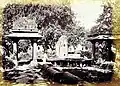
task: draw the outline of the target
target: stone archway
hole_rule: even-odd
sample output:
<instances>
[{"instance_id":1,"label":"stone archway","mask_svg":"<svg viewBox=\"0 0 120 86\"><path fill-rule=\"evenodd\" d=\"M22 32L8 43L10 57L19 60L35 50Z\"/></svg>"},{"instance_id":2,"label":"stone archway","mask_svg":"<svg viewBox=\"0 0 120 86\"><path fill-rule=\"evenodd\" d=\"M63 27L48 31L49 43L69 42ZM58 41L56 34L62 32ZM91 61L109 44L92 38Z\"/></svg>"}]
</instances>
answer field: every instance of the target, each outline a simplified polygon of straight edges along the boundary
<instances>
[{"instance_id":1,"label":"stone archway","mask_svg":"<svg viewBox=\"0 0 120 86\"><path fill-rule=\"evenodd\" d=\"M18 49L19 41L22 40L28 40L32 43L30 43L32 47L32 49L31 54L33 55L31 55L27 54L27 58L28 57L31 57L28 59L31 63L32 60L34 63L37 63L37 53L36 55L37 47L37 42L39 39L40 41L42 37L40 33L38 32L40 32L37 27L37 24L36 24L34 19L30 19L26 17L20 17L19 19L13 22L13 28L11 29L11 33L10 33L7 35L4 36L7 37L13 41L13 55L15 52L15 56L18 62L18 63L23 62L27 62L27 60L26 61L24 57L25 54L26 55L24 52L24 55L23 54L21 58L24 58L24 59L20 60L20 58L18 55ZM27 51L22 51L25 52L26 52ZM22 45L21 47L23 47Z\"/></svg>"}]
</instances>

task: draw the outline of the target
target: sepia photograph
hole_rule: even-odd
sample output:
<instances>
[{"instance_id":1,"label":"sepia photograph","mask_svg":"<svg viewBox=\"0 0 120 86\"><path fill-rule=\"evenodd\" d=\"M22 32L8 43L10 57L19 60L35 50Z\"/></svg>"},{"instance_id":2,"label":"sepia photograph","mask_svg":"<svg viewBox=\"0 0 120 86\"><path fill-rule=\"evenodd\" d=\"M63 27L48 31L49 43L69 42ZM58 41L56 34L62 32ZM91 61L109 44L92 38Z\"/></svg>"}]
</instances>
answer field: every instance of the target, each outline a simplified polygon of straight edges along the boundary
<instances>
[{"instance_id":1,"label":"sepia photograph","mask_svg":"<svg viewBox=\"0 0 120 86\"><path fill-rule=\"evenodd\" d=\"M120 4L120 0L59 0L10 0L6 0L0 3L0 29L1 27L0 34L1 39L0 42L0 49L1 53L0 62L0 86L70 86L120 86L120 58L119 41L120 37L119 30L119 23L117 23L120 17L118 12L120 9L117 9L116 4Z\"/></svg>"}]
</instances>

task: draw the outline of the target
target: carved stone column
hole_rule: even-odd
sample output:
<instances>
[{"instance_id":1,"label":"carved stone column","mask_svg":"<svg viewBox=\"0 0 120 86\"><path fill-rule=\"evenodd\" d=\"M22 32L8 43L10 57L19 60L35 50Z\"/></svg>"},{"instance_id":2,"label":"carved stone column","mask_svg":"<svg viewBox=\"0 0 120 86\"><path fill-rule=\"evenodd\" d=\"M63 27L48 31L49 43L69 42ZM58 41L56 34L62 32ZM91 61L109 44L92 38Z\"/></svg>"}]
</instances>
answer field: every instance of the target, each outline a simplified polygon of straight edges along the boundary
<instances>
[{"instance_id":1,"label":"carved stone column","mask_svg":"<svg viewBox=\"0 0 120 86\"><path fill-rule=\"evenodd\" d=\"M12 38L13 42L13 56L12 57L14 61L16 68L18 65L18 40L20 39L16 38Z\"/></svg>"},{"instance_id":2,"label":"carved stone column","mask_svg":"<svg viewBox=\"0 0 120 86\"><path fill-rule=\"evenodd\" d=\"M32 48L32 52L33 56L32 54L33 58L33 61L36 62L37 62L37 53L36 55L37 49L37 40L35 38L33 41L32 39L33 50Z\"/></svg>"},{"instance_id":3,"label":"carved stone column","mask_svg":"<svg viewBox=\"0 0 120 86\"><path fill-rule=\"evenodd\" d=\"M18 40L20 39L12 39L13 41L13 54L17 55L16 56L17 61L18 59Z\"/></svg>"},{"instance_id":4,"label":"carved stone column","mask_svg":"<svg viewBox=\"0 0 120 86\"><path fill-rule=\"evenodd\" d=\"M16 52L17 52L17 43L15 41L13 44L13 53Z\"/></svg>"},{"instance_id":5,"label":"carved stone column","mask_svg":"<svg viewBox=\"0 0 120 86\"><path fill-rule=\"evenodd\" d=\"M95 56L95 41L91 41L92 45L92 58L96 57Z\"/></svg>"}]
</instances>

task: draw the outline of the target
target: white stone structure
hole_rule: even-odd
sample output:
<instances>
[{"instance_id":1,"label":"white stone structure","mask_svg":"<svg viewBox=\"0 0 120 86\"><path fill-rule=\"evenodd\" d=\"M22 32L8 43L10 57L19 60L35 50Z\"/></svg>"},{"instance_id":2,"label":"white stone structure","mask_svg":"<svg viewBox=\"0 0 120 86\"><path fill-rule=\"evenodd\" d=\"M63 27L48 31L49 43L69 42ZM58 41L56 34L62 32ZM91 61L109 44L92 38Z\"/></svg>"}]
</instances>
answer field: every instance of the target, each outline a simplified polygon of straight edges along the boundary
<instances>
[{"instance_id":1,"label":"white stone structure","mask_svg":"<svg viewBox=\"0 0 120 86\"><path fill-rule=\"evenodd\" d=\"M11 29L11 33L8 35L4 35L9 38L13 41L13 53L17 53L15 54L17 58L18 61L18 41L22 39L26 39L31 41L32 48L31 46L32 50L33 51L30 50L28 51L31 51L32 55L32 59L31 64L34 63L38 62L37 61L37 47L38 49L37 44L37 40L42 40L40 39L44 36L40 36L42 35L38 33L37 24L36 25L35 20L30 19L26 17L22 17L17 20L13 22L13 28Z\"/></svg>"},{"instance_id":2,"label":"white stone structure","mask_svg":"<svg viewBox=\"0 0 120 86\"><path fill-rule=\"evenodd\" d=\"M67 38L64 34L63 36L61 36L56 44L56 54L59 58L63 58L68 56L68 47Z\"/></svg>"},{"instance_id":3,"label":"white stone structure","mask_svg":"<svg viewBox=\"0 0 120 86\"><path fill-rule=\"evenodd\" d=\"M20 17L19 19L13 22L13 30L17 30L15 29L22 30L37 30L37 23L36 25L35 20L27 18L28 17Z\"/></svg>"}]
</instances>

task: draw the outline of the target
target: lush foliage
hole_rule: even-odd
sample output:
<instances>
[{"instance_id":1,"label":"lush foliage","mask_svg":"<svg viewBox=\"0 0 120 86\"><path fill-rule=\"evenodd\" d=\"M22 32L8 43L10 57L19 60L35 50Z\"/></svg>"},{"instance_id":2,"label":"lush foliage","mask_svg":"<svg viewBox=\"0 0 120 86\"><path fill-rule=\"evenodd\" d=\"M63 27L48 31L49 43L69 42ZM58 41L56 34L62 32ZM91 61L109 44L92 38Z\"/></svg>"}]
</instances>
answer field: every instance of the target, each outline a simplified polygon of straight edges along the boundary
<instances>
[{"instance_id":1,"label":"lush foliage","mask_svg":"<svg viewBox=\"0 0 120 86\"><path fill-rule=\"evenodd\" d=\"M99 17L96 22L96 24L93 28L92 26L91 33L94 34L112 34L112 8L109 3L108 6L106 5L103 6L103 12Z\"/></svg>"},{"instance_id":2,"label":"lush foliage","mask_svg":"<svg viewBox=\"0 0 120 86\"><path fill-rule=\"evenodd\" d=\"M20 18L21 17L26 17L35 20L37 27L41 32L44 37L42 41L44 45L45 49L51 48L53 51L56 42L57 42L59 37L62 35L67 35L68 37L68 41L70 45L72 45L70 44L77 45L80 41L82 36L83 38L85 34L83 30L84 28L79 26L79 28L76 24L74 13L70 10L72 9L66 6L48 5L42 5L36 4L38 5L28 4L24 5L20 4L8 4L4 9L3 13L4 19L2 20L4 20L3 24L4 34L9 34L10 30L13 26L13 22Z\"/></svg>"}]
</instances>

